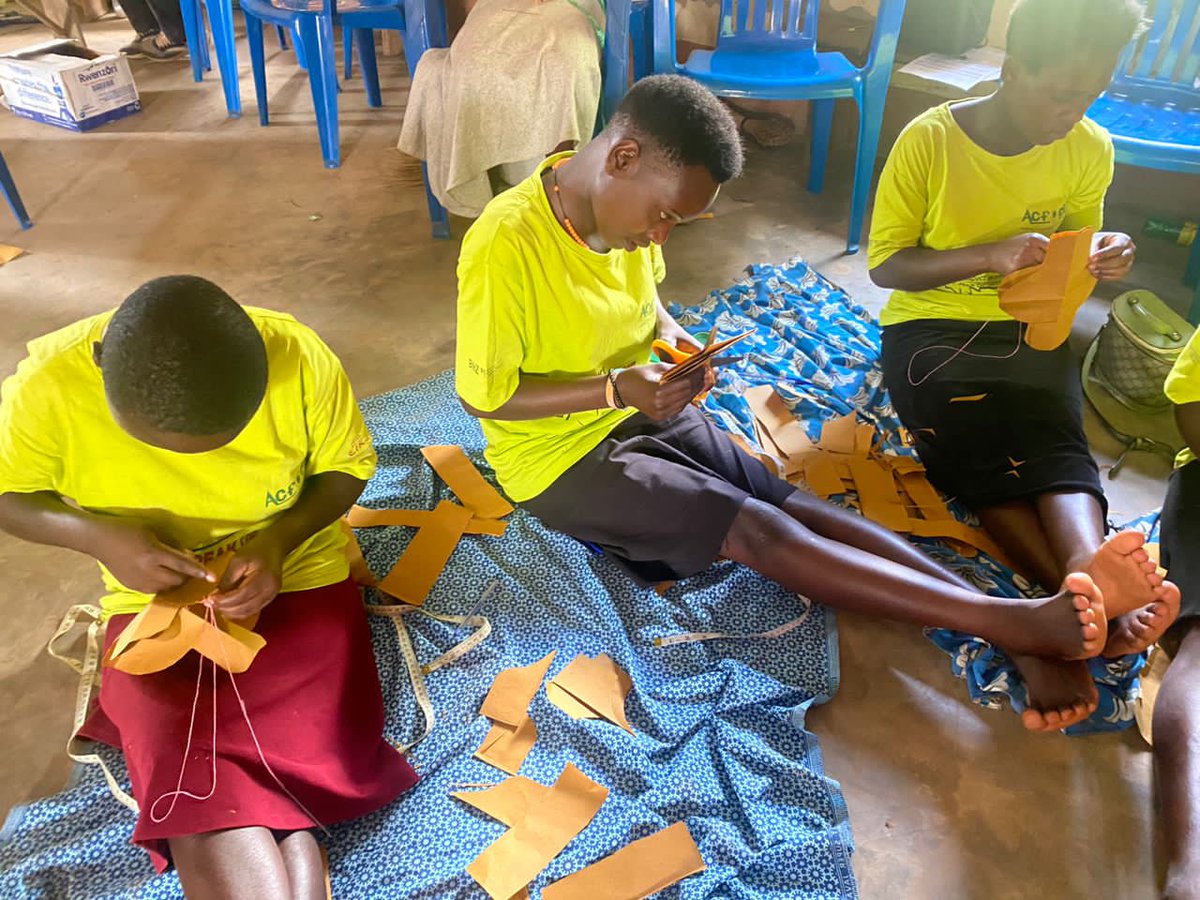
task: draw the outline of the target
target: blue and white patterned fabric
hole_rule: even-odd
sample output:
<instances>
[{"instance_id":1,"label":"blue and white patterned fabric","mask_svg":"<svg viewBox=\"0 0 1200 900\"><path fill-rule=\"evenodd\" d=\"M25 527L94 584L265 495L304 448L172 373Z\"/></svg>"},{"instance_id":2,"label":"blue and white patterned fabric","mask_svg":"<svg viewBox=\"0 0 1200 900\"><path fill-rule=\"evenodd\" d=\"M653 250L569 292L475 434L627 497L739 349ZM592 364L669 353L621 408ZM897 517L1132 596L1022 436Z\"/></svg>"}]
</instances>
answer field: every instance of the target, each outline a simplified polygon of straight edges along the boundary
<instances>
[{"instance_id":1,"label":"blue and white patterned fabric","mask_svg":"<svg viewBox=\"0 0 1200 900\"><path fill-rule=\"evenodd\" d=\"M886 453L916 456L900 439L900 424L884 388L879 364L881 329L875 320L842 290L797 258L781 266L759 265L749 266L747 278L727 289L711 292L698 307L671 306L670 311L689 331L703 335L716 326L723 337L751 329L755 333L737 346L736 352L746 356L740 363L720 369L716 385L705 401L703 410L724 428L755 444L752 416L743 395L748 387L771 383L816 440L823 420L854 411L876 426ZM927 633L934 643L951 656L953 673L965 679L972 702L998 708L1006 696L1016 713L1026 709L1026 690L1015 667L1003 652L980 639L951 631L930 629ZM1144 654L1112 661L1092 660L1090 664L1100 697L1098 709L1088 720L1068 730L1071 734L1125 729L1134 724L1133 703L1138 693L1138 674L1145 660ZM1006 597L1034 596L1030 583L982 553L968 560L940 540L913 538L914 543L988 593ZM966 509L955 505L951 509L960 520L976 524ZM832 498L843 505L855 508L857 499L853 494ZM1154 517L1147 517L1130 525L1149 531Z\"/></svg>"},{"instance_id":2,"label":"blue and white patterned fabric","mask_svg":"<svg viewBox=\"0 0 1200 900\"><path fill-rule=\"evenodd\" d=\"M825 777L816 738L803 729L806 709L835 693L839 674L833 616L816 606L802 626L775 640L726 640L655 648L654 638L684 631L760 632L794 619L803 608L795 596L729 562L671 589L665 598L636 586L615 565L518 511L503 538L477 536L464 538L426 604L433 613L461 614L471 611L493 579L501 588L478 612L490 618L495 632L478 649L426 678L439 722L412 756L424 780L400 801L365 819L331 828L330 851L334 895L341 900L484 898L484 893L464 872L473 859L504 832L503 826L448 796L458 785L500 782L504 774L471 757L489 728L477 709L497 673L558 650L551 676L577 654L607 652L629 673L635 686L626 705L634 736L604 721L573 721L538 694L530 708L540 736L521 773L549 785L570 761L611 791L598 816L538 878L533 891L673 822L686 821L709 868L658 895L663 898L823 898L855 898L857 893L849 862L852 845L845 806L837 784ZM109 796L99 772L87 768L59 795L14 810L0 841L0 896L7 898L178 898L182 894L175 874L156 877L144 853L128 844L134 817ZM455 400L451 376L445 375L362 404L382 462L362 502L374 507L431 508L448 493L419 455L422 444L461 443L481 463L482 435ZM421 724L391 622L371 617L391 738L407 743ZM426 618L409 617L411 634L421 661L429 661L465 637L464 631ZM366 558L381 575L412 536L408 529L386 528L359 532Z\"/></svg>"}]
</instances>

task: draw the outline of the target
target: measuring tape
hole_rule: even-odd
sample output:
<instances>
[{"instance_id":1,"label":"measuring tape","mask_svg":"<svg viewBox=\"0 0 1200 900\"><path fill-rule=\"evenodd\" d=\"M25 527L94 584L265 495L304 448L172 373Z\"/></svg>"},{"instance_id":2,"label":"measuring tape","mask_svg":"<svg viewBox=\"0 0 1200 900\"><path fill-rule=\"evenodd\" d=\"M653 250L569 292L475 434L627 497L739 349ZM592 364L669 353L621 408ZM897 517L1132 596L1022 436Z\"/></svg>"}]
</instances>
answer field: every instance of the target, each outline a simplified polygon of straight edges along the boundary
<instances>
[{"instance_id":1,"label":"measuring tape","mask_svg":"<svg viewBox=\"0 0 1200 900\"><path fill-rule=\"evenodd\" d=\"M799 597L806 608L801 616L767 631L751 633L701 632L690 632L655 638L652 645L660 648L695 642L726 639L771 639L780 637L800 627L808 618L812 609L812 601L807 598Z\"/></svg>"},{"instance_id":2,"label":"measuring tape","mask_svg":"<svg viewBox=\"0 0 1200 900\"><path fill-rule=\"evenodd\" d=\"M112 796L135 814L139 811L138 803L122 788L104 760L96 753L83 751L84 741L77 736L86 719L93 690L97 689L99 684L99 633L102 623L102 609L92 605L75 605L67 611L58 629L48 643L47 650L50 655L66 663L80 675L72 732L67 744L67 755L78 763L100 765ZM55 644L73 629L81 616L90 617L92 621L88 624L84 657L80 660L59 651Z\"/></svg>"}]
</instances>

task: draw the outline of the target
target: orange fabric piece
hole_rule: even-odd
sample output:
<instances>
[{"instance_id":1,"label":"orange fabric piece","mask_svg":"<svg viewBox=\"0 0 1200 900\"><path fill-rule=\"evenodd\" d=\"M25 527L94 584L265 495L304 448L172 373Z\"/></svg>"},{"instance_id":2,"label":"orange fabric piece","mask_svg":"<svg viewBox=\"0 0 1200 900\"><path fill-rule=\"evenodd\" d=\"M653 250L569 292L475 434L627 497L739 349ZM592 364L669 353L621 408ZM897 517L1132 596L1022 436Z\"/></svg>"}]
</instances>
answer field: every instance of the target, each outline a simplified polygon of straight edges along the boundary
<instances>
[{"instance_id":1,"label":"orange fabric piece","mask_svg":"<svg viewBox=\"0 0 1200 900\"><path fill-rule=\"evenodd\" d=\"M664 374L661 379L662 383L668 383L683 377L706 365L721 352L739 342L752 334L754 330L749 330L733 337L714 343L716 332L715 328L710 334L708 342L703 349L687 355L686 359L678 363ZM680 352L677 348L672 348L676 354Z\"/></svg>"},{"instance_id":2,"label":"orange fabric piece","mask_svg":"<svg viewBox=\"0 0 1200 900\"><path fill-rule=\"evenodd\" d=\"M215 613L215 625L206 621L207 610L196 611L195 607L212 595L234 554L229 551L208 566L218 582L190 579L177 588L158 594L123 630L104 655L104 665L132 674L147 674L165 670L193 649L232 673L246 672L259 650L265 645L265 640L251 630L257 617L238 623Z\"/></svg>"},{"instance_id":3,"label":"orange fabric piece","mask_svg":"<svg viewBox=\"0 0 1200 900\"><path fill-rule=\"evenodd\" d=\"M581 654L569 663L550 683L570 696L575 703L569 703L567 708L560 707L571 716L570 708L578 709L578 704L588 708L600 716L618 725L630 733L634 733L626 718L624 709L627 696L632 688L632 682L627 673L622 669L605 653L593 658ZM553 703L557 694L548 694Z\"/></svg>"},{"instance_id":4,"label":"orange fabric piece","mask_svg":"<svg viewBox=\"0 0 1200 900\"><path fill-rule=\"evenodd\" d=\"M853 412L845 415L826 420L823 424L820 438L816 444L819 448L828 452L850 455L854 453L859 439L858 434L857 417Z\"/></svg>"},{"instance_id":5,"label":"orange fabric piece","mask_svg":"<svg viewBox=\"0 0 1200 900\"><path fill-rule=\"evenodd\" d=\"M594 782L568 762L554 787L547 789L519 776L515 776L496 788L474 794L455 793L454 795L511 827L473 861L467 871L494 900L509 900L528 885L593 819L608 795L608 789ZM505 785L518 780L520 785L505 790Z\"/></svg>"},{"instance_id":6,"label":"orange fabric piece","mask_svg":"<svg viewBox=\"0 0 1200 900\"><path fill-rule=\"evenodd\" d=\"M594 719L601 718L600 714L551 681L546 686L546 696L549 701L572 718L577 720L584 719Z\"/></svg>"},{"instance_id":7,"label":"orange fabric piece","mask_svg":"<svg viewBox=\"0 0 1200 900\"><path fill-rule=\"evenodd\" d=\"M641 900L691 875L704 871L706 867L698 848L685 823L679 822L642 839L633 842L607 857L544 888L541 894L542 900Z\"/></svg>"},{"instance_id":8,"label":"orange fabric piece","mask_svg":"<svg viewBox=\"0 0 1200 900\"><path fill-rule=\"evenodd\" d=\"M854 484L859 496L863 515L875 522L895 532L908 531L909 516L897 489L892 471L877 461L864 456L854 458L849 462Z\"/></svg>"},{"instance_id":9,"label":"orange fabric piece","mask_svg":"<svg viewBox=\"0 0 1200 900\"><path fill-rule=\"evenodd\" d=\"M1087 271L1095 229L1088 227L1075 232L1062 232L1052 235L1043 263L1010 274L1003 279L999 289L1000 307L1015 319L1027 323L1025 342L1035 349L1046 351L1055 349L1068 338L1077 311L1090 295L1096 284L1096 279Z\"/></svg>"},{"instance_id":10,"label":"orange fabric piece","mask_svg":"<svg viewBox=\"0 0 1200 900\"><path fill-rule=\"evenodd\" d=\"M429 522L435 512L428 510L377 509L370 509L355 505L348 513L346 519L353 528L393 526L421 528ZM505 532L508 522L495 519L488 519L473 515L464 532L466 534L479 535L502 536Z\"/></svg>"},{"instance_id":11,"label":"orange fabric piece","mask_svg":"<svg viewBox=\"0 0 1200 900\"><path fill-rule=\"evenodd\" d=\"M442 501L433 512L431 519L418 531L401 557L389 573L378 585L379 590L412 605L422 605L445 567L472 517L471 511L450 501Z\"/></svg>"},{"instance_id":12,"label":"orange fabric piece","mask_svg":"<svg viewBox=\"0 0 1200 900\"><path fill-rule=\"evenodd\" d=\"M502 518L514 511L514 507L493 487L487 482L468 458L461 447L453 445L436 445L423 448L422 454L439 476L462 502L464 506L481 518L490 519Z\"/></svg>"},{"instance_id":13,"label":"orange fabric piece","mask_svg":"<svg viewBox=\"0 0 1200 900\"><path fill-rule=\"evenodd\" d=\"M951 403L974 402L980 401L984 399L988 396L988 393L979 393L981 394L968 395L952 397L949 401Z\"/></svg>"},{"instance_id":14,"label":"orange fabric piece","mask_svg":"<svg viewBox=\"0 0 1200 900\"><path fill-rule=\"evenodd\" d=\"M526 718L529 705L539 688L556 655L556 651L552 651L540 660L527 666L506 669L497 675L480 709L480 713L492 720L516 727Z\"/></svg>"},{"instance_id":15,"label":"orange fabric piece","mask_svg":"<svg viewBox=\"0 0 1200 900\"><path fill-rule=\"evenodd\" d=\"M516 727L500 722L493 722L491 729L473 756L511 775L516 775L537 740L538 734L535 723L527 715Z\"/></svg>"}]
</instances>

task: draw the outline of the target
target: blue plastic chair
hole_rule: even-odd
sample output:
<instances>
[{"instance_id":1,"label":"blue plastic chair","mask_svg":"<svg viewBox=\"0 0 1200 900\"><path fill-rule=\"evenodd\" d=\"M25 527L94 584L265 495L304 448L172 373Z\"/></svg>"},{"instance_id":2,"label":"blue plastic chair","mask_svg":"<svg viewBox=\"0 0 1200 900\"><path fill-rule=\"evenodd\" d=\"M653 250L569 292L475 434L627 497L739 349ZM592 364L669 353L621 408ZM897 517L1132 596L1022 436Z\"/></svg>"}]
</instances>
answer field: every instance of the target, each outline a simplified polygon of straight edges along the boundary
<instances>
[{"instance_id":1,"label":"blue plastic chair","mask_svg":"<svg viewBox=\"0 0 1200 900\"><path fill-rule=\"evenodd\" d=\"M29 229L33 224L27 212L10 171L4 158L0 154L0 188L13 213L23 230Z\"/></svg>"},{"instance_id":2,"label":"blue plastic chair","mask_svg":"<svg viewBox=\"0 0 1200 900\"><path fill-rule=\"evenodd\" d=\"M1200 0L1151 0L1151 27L1125 50L1111 85L1089 110L1088 116L1106 128L1112 136L1117 161L1128 165L1196 175L1200 173L1200 93L1196 80L1200 73ZM1184 282L1194 285L1200 278L1200 240L1194 242ZM1192 321L1196 324L1200 309L1193 309Z\"/></svg>"},{"instance_id":3,"label":"blue plastic chair","mask_svg":"<svg viewBox=\"0 0 1200 900\"><path fill-rule=\"evenodd\" d=\"M394 0L388 0L372 5L360 0L353 6L335 4L335 0L317 0L310 5L301 0L293 0L305 8L289 9L274 5L268 0L240 0L245 18L260 122L264 126L269 123L263 36L263 24L283 27L297 37L296 47L306 64L314 106L323 159L327 169L340 167L336 63L334 35L337 27L349 29L358 57L369 106L375 108L382 106L373 30L396 30L402 33L406 60L412 75L425 49L445 42L445 14L437 0L404 0L401 6ZM429 189L427 171L423 164L425 188L434 238L449 238L448 214Z\"/></svg>"},{"instance_id":4,"label":"blue plastic chair","mask_svg":"<svg viewBox=\"0 0 1200 900\"><path fill-rule=\"evenodd\" d=\"M674 0L653 0L651 71L660 74L678 73L695 79L720 96L772 100L813 100L812 157L807 189L818 194L823 188L835 100L842 98L854 99L859 109L858 143L847 252L858 252L869 197L885 102L906 0L882 0L866 64L856 68L842 53L817 50L818 0L722 0L718 46L713 50L695 50L683 64L677 61ZM607 100L610 108L620 99L615 96Z\"/></svg>"},{"instance_id":5,"label":"blue plastic chair","mask_svg":"<svg viewBox=\"0 0 1200 900\"><path fill-rule=\"evenodd\" d=\"M211 24L223 93L230 118L240 118L242 110L231 0L180 0L181 10L194 81L201 82L205 72L211 71L208 31L205 25L205 11Z\"/></svg>"}]
</instances>

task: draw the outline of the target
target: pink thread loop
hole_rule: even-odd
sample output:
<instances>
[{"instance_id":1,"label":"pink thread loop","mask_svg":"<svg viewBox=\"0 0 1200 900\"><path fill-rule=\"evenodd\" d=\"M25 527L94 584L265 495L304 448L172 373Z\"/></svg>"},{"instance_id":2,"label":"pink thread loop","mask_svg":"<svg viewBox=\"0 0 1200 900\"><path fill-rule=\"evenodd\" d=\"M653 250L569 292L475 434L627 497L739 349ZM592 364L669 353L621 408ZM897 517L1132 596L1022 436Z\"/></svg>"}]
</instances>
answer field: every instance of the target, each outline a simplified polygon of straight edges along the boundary
<instances>
[{"instance_id":1,"label":"pink thread loop","mask_svg":"<svg viewBox=\"0 0 1200 900\"><path fill-rule=\"evenodd\" d=\"M211 798L215 793L217 781L216 771L217 687L216 663L210 660L213 696L212 705L213 721L211 757L212 761L211 787L205 795L199 795L181 789L192 743L205 658L201 656L188 733L176 788L172 791L165 792L153 801L148 811L151 819L157 825L166 820L174 810L180 796L203 802ZM260 761L270 776L287 797L328 837L329 831L294 794L287 788L268 763L229 665L229 660L225 647L221 644L222 652L225 656L226 670L243 718L256 749ZM216 628L216 614L212 606L207 606L205 622ZM167 798L171 801L166 813L159 817L155 813L159 803Z\"/></svg>"},{"instance_id":2,"label":"pink thread loop","mask_svg":"<svg viewBox=\"0 0 1200 900\"><path fill-rule=\"evenodd\" d=\"M1003 355L980 354L968 352L968 347L981 335L984 330L993 320L985 320L970 338L959 349L949 345L931 345L915 352L910 358L907 371L907 377L910 385L916 387L921 385L936 373L962 355L983 359L1003 360L1012 358L1019 352L1024 335L1025 326L1022 322L1018 324L1017 344L1011 352ZM924 353L934 350L947 350L952 351L951 355L928 372L920 380L914 381L912 376L913 366L917 358Z\"/></svg>"}]
</instances>

